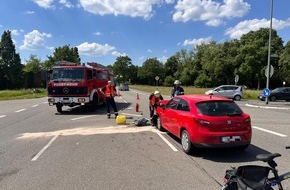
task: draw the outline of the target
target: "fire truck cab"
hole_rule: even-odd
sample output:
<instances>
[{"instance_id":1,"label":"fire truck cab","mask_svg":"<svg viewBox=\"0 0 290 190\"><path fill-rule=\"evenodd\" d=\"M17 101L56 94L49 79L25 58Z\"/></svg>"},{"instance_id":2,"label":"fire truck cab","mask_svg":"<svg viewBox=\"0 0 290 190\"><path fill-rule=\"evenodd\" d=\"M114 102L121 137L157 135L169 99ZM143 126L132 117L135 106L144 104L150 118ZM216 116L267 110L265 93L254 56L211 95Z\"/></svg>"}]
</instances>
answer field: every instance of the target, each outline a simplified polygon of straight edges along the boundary
<instances>
[{"instance_id":1,"label":"fire truck cab","mask_svg":"<svg viewBox=\"0 0 290 190\"><path fill-rule=\"evenodd\" d=\"M99 89L107 85L107 83L110 79L113 83L115 81L113 74L110 70L103 66L99 64L91 62L86 64L82 64L73 63L65 61L59 61L61 62L56 62L52 68L49 72L48 91L48 101L50 106L55 105L58 112L62 112L63 106L67 106L72 107L79 105L85 105L90 107L91 111L95 111L99 104L104 104L105 99L104 94L99 91Z\"/></svg>"}]
</instances>

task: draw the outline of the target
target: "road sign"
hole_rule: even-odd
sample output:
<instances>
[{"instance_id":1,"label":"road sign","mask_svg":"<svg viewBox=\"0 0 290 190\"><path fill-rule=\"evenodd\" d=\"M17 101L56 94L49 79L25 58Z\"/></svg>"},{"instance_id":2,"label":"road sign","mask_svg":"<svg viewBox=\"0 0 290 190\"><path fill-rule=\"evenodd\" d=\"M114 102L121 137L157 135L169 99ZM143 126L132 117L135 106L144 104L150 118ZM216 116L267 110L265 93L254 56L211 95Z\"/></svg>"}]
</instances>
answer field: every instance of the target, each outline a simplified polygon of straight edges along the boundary
<instances>
[{"instance_id":1,"label":"road sign","mask_svg":"<svg viewBox=\"0 0 290 190\"><path fill-rule=\"evenodd\" d=\"M160 79L159 76L156 76L155 79L157 81Z\"/></svg>"},{"instance_id":2,"label":"road sign","mask_svg":"<svg viewBox=\"0 0 290 190\"><path fill-rule=\"evenodd\" d=\"M239 80L239 75L235 75L235 82L236 84Z\"/></svg>"},{"instance_id":3,"label":"road sign","mask_svg":"<svg viewBox=\"0 0 290 190\"><path fill-rule=\"evenodd\" d=\"M263 91L263 96L268 97L270 94L270 90L267 88L266 87Z\"/></svg>"},{"instance_id":4,"label":"road sign","mask_svg":"<svg viewBox=\"0 0 290 190\"><path fill-rule=\"evenodd\" d=\"M274 68L271 64L270 66L270 78L273 74L274 72ZM268 67L266 67L265 71L265 75L267 78L268 74Z\"/></svg>"}]
</instances>

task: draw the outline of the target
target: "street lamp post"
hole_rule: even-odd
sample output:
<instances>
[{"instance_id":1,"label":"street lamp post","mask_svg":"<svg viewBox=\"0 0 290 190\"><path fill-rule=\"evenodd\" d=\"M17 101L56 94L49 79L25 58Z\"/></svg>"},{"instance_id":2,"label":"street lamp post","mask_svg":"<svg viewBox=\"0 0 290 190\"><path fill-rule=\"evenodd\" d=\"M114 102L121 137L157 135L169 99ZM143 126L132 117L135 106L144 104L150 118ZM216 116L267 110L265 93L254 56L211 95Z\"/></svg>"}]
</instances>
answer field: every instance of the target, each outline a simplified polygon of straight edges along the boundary
<instances>
[{"instance_id":1,"label":"street lamp post","mask_svg":"<svg viewBox=\"0 0 290 190\"><path fill-rule=\"evenodd\" d=\"M270 16L270 21L269 36L269 40L268 53L268 57L267 70L268 68L267 72L268 70L267 75L267 79L266 88L269 89L270 72L270 67L271 51L271 41L272 25L273 9L273 1L275 0L271 0ZM268 104L268 95L266 98L266 104Z\"/></svg>"}]
</instances>

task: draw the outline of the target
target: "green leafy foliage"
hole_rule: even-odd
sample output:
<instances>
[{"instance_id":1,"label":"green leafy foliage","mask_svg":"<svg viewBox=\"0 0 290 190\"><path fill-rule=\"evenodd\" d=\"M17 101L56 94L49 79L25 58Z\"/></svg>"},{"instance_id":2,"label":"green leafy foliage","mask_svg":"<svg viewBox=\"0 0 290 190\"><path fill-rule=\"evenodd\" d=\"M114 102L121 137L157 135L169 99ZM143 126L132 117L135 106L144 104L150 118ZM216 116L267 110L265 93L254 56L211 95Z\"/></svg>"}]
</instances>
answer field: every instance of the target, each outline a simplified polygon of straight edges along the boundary
<instances>
[{"instance_id":1,"label":"green leafy foliage","mask_svg":"<svg viewBox=\"0 0 290 190\"><path fill-rule=\"evenodd\" d=\"M4 32L1 38L0 47L0 82L1 80L0 86L0 90L7 89L12 89L19 88L22 86L23 82L23 76L22 71L23 65L21 64L21 60L19 55L20 54L16 53L15 46L12 40L11 36L11 32L8 30L9 31L4 31Z\"/></svg>"},{"instance_id":2,"label":"green leafy foliage","mask_svg":"<svg viewBox=\"0 0 290 190\"><path fill-rule=\"evenodd\" d=\"M47 56L48 60L44 62L44 67L47 68L47 69L52 67L55 62L60 61L66 61L75 63L79 63L80 65L80 59L77 47L74 47L70 48L70 45L63 45L65 46L55 48L54 52L52 56Z\"/></svg>"}]
</instances>

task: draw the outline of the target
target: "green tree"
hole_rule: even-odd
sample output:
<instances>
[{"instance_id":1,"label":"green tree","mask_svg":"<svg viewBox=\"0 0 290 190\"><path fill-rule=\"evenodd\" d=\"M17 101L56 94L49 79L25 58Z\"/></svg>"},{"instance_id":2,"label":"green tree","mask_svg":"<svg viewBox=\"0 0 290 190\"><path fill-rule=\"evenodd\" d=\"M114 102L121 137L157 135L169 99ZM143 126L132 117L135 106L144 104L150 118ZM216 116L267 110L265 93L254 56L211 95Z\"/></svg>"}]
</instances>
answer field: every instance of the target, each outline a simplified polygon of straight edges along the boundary
<instances>
[{"instance_id":1,"label":"green tree","mask_svg":"<svg viewBox=\"0 0 290 190\"><path fill-rule=\"evenodd\" d=\"M132 63L132 59L127 56L121 56L117 57L116 61L112 66L113 72L116 78L117 82L117 83L126 82L131 82L132 78L136 79L136 69Z\"/></svg>"},{"instance_id":2,"label":"green tree","mask_svg":"<svg viewBox=\"0 0 290 190\"><path fill-rule=\"evenodd\" d=\"M24 68L23 69L24 72L27 73L31 72L32 73L36 73L41 71L42 69L42 64L41 59L37 58L37 56L35 55L30 55L29 60L26 60L26 64Z\"/></svg>"},{"instance_id":3,"label":"green tree","mask_svg":"<svg viewBox=\"0 0 290 190\"><path fill-rule=\"evenodd\" d=\"M241 45L238 51L238 54L236 58L236 62L240 65L238 71L239 76L240 74L240 79L242 83L250 87L255 87L255 85L257 89L260 89L261 84L260 84L262 80L266 80L265 74L264 70L267 65L268 55L269 31L270 30L266 28L262 28L257 31L250 31L249 33L245 34L241 37L240 43ZM276 53L279 54L283 48L283 42L281 38L277 34L276 30L272 30L271 53L272 54Z\"/></svg>"},{"instance_id":4,"label":"green tree","mask_svg":"<svg viewBox=\"0 0 290 190\"><path fill-rule=\"evenodd\" d=\"M142 82L140 83L150 85L156 85L156 81L154 77L159 76L159 78L163 80L164 78L164 67L162 63L156 58L150 58L146 60L138 70L138 77Z\"/></svg>"},{"instance_id":5,"label":"green tree","mask_svg":"<svg viewBox=\"0 0 290 190\"><path fill-rule=\"evenodd\" d=\"M42 60L36 57L38 56L34 55L30 55L30 56L29 60L26 60L26 64L24 68L23 69L24 74L25 78L25 86L29 88L41 87L42 86L41 75L43 64L41 61Z\"/></svg>"},{"instance_id":6,"label":"green tree","mask_svg":"<svg viewBox=\"0 0 290 190\"><path fill-rule=\"evenodd\" d=\"M0 82L1 80L0 88L1 90L6 89L12 89L21 88L23 84L23 73L21 72L23 67L20 57L18 53L16 53L15 46L12 40L11 35L11 31L7 30L9 31L4 31L4 32L1 38L0 47Z\"/></svg>"},{"instance_id":7,"label":"green tree","mask_svg":"<svg viewBox=\"0 0 290 190\"><path fill-rule=\"evenodd\" d=\"M197 50L196 55L196 65L199 69L201 65L201 71L198 73L197 82L195 82L195 85L199 87L204 87L215 86L219 84L223 83L223 61L222 57L221 50L222 45L216 43L216 42L213 41L207 44L201 44L196 47Z\"/></svg>"},{"instance_id":8,"label":"green tree","mask_svg":"<svg viewBox=\"0 0 290 190\"><path fill-rule=\"evenodd\" d=\"M168 59L167 60L164 65L164 69L165 73L166 76L170 76L175 77L177 75L178 67L178 61L176 57L177 56L172 56Z\"/></svg>"},{"instance_id":9,"label":"green tree","mask_svg":"<svg viewBox=\"0 0 290 190\"><path fill-rule=\"evenodd\" d=\"M290 82L290 41L288 41L283 50L280 56L279 64L280 68L280 77L281 81L285 81L288 85L286 86L289 86Z\"/></svg>"},{"instance_id":10,"label":"green tree","mask_svg":"<svg viewBox=\"0 0 290 190\"><path fill-rule=\"evenodd\" d=\"M44 62L44 67L47 69L52 67L55 62L60 61L67 61L75 63L79 63L80 65L81 60L79 56L78 49L79 48L75 47L70 48L70 45L63 45L65 46L55 48L54 52L52 56L47 56L48 58L48 60Z\"/></svg>"},{"instance_id":11,"label":"green tree","mask_svg":"<svg viewBox=\"0 0 290 190\"><path fill-rule=\"evenodd\" d=\"M176 80L177 79L180 79L182 72L184 69L188 69L189 64L191 63L194 58L195 55L193 51L188 51L185 49L183 49L181 50L174 55L178 63L177 65L177 69L174 76Z\"/></svg>"}]
</instances>

